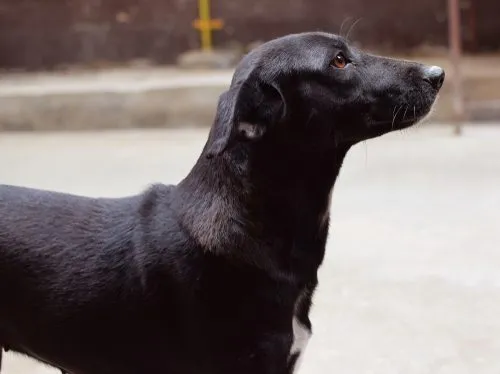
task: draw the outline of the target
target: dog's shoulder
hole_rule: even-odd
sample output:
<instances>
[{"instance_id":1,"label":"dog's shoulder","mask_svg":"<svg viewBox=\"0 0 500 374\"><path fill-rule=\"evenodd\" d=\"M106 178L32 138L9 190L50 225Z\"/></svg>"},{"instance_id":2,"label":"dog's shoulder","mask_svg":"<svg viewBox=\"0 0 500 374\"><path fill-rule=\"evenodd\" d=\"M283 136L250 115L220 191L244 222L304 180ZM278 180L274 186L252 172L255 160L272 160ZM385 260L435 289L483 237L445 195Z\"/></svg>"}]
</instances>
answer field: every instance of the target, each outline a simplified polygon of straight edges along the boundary
<instances>
[{"instance_id":1,"label":"dog's shoulder","mask_svg":"<svg viewBox=\"0 0 500 374\"><path fill-rule=\"evenodd\" d=\"M175 185L166 185L158 183L157 184L153 184L146 189L140 194L139 199L138 213L143 217L146 217L152 214L157 213L160 209L171 206L170 205L172 197L172 193L175 188Z\"/></svg>"},{"instance_id":2,"label":"dog's shoulder","mask_svg":"<svg viewBox=\"0 0 500 374\"><path fill-rule=\"evenodd\" d=\"M160 246L171 247L178 245L188 240L188 236L184 231L178 216L172 207L175 197L174 193L176 185L153 184L143 191L134 201L133 215L136 221L135 230L135 236L140 238L140 242L145 243L155 243Z\"/></svg>"}]
</instances>

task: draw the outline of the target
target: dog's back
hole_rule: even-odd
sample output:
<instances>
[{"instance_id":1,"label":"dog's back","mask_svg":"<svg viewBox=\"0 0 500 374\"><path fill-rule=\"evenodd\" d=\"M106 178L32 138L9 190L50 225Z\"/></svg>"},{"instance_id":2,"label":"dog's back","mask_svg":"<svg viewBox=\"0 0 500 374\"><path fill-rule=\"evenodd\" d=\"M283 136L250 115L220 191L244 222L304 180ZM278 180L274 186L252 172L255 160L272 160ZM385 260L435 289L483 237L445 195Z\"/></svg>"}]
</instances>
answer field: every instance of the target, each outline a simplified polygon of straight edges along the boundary
<instances>
[{"instance_id":1,"label":"dog's back","mask_svg":"<svg viewBox=\"0 0 500 374\"><path fill-rule=\"evenodd\" d=\"M45 300L46 307L58 307L57 298L73 298L80 299L82 295L74 295L79 292L88 294L88 290L99 288L94 282L108 282L118 267L130 266L130 261L123 264L123 260L129 258L133 242L133 231L137 218L133 207L138 205L137 197L126 199L94 199L59 193L3 185L0 189L0 272L2 279L0 294L10 307L26 306L33 302L33 307L40 308L42 300L37 300L37 290L43 289L44 296L51 295L55 300ZM99 270L105 275L105 279L97 279L90 276ZM64 294L70 288L72 295ZM0 307L0 313L6 312Z\"/></svg>"},{"instance_id":2,"label":"dog's back","mask_svg":"<svg viewBox=\"0 0 500 374\"><path fill-rule=\"evenodd\" d=\"M174 292L166 292L167 300L155 296L175 282L176 272L169 268L167 251L175 252L185 239L169 213L168 204L171 186L154 186L141 195L116 199L99 199L11 186L0 186L0 346L6 346L34 357L42 357L61 362L56 352L67 352L64 358L71 368L72 355L99 355L99 347L106 352L106 360L110 359L110 349L120 356L133 353L138 349L128 340L139 337L143 328L145 336L153 334L158 312L168 321L168 304L181 305ZM164 235L169 228L179 237L163 245L155 234L161 221ZM79 347L74 347L75 339L68 336L79 336ZM168 335L174 338L176 334L173 328ZM129 325L132 320L139 320L135 326ZM148 298L155 301L148 306ZM163 266L164 272L155 270ZM126 362L121 357L117 362ZM157 214L164 216L158 220ZM30 347L37 347L33 352Z\"/></svg>"}]
</instances>

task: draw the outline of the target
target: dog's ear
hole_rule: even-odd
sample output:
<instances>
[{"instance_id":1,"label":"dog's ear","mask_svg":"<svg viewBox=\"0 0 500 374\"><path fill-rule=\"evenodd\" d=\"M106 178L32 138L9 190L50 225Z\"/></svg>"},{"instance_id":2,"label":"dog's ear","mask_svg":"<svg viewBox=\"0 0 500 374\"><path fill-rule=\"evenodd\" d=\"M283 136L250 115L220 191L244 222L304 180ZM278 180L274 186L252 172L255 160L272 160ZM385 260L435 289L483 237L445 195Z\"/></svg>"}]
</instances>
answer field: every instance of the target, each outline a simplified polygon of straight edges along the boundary
<instances>
[{"instance_id":1,"label":"dog's ear","mask_svg":"<svg viewBox=\"0 0 500 374\"><path fill-rule=\"evenodd\" d=\"M286 105L284 96L277 85L264 83L257 79L248 79L240 83L233 83L232 87L221 95L218 103L215 121L212 127L206 151L206 157L210 158L220 155L230 148L238 141L255 141L261 138L272 125L280 121L286 113Z\"/></svg>"}]
</instances>

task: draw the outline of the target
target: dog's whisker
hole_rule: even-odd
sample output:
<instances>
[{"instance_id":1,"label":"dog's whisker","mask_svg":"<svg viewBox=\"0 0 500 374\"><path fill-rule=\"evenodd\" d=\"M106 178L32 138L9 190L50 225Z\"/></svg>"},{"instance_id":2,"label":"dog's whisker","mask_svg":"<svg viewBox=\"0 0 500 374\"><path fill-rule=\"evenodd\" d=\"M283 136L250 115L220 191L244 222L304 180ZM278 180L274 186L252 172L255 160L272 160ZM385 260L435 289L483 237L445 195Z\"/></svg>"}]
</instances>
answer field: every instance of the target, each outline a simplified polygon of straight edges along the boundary
<instances>
[{"instance_id":1,"label":"dog's whisker","mask_svg":"<svg viewBox=\"0 0 500 374\"><path fill-rule=\"evenodd\" d=\"M368 147L366 139L363 143L364 143L365 153L365 168L367 167L368 151L367 149Z\"/></svg>"},{"instance_id":2,"label":"dog's whisker","mask_svg":"<svg viewBox=\"0 0 500 374\"><path fill-rule=\"evenodd\" d=\"M398 105L398 109L393 116L391 127L391 130L394 130L395 121L400 110L402 109L403 105L399 106Z\"/></svg>"},{"instance_id":3,"label":"dog's whisker","mask_svg":"<svg viewBox=\"0 0 500 374\"><path fill-rule=\"evenodd\" d=\"M357 24L363 19L361 17L357 19L351 26L346 35L345 39L349 41L349 36L354 29Z\"/></svg>"},{"instance_id":4,"label":"dog's whisker","mask_svg":"<svg viewBox=\"0 0 500 374\"><path fill-rule=\"evenodd\" d=\"M395 113L397 106L395 106L393 112L391 124L391 130L395 129L394 128L395 114Z\"/></svg>"},{"instance_id":5,"label":"dog's whisker","mask_svg":"<svg viewBox=\"0 0 500 374\"><path fill-rule=\"evenodd\" d=\"M409 107L410 106L406 105L405 112L404 112L402 120L404 121Z\"/></svg>"},{"instance_id":6,"label":"dog's whisker","mask_svg":"<svg viewBox=\"0 0 500 374\"><path fill-rule=\"evenodd\" d=\"M352 19L350 18L352 17L346 17L342 22L340 27L339 34L339 35L343 37L342 32L344 26L346 22L347 22Z\"/></svg>"},{"instance_id":7,"label":"dog's whisker","mask_svg":"<svg viewBox=\"0 0 500 374\"><path fill-rule=\"evenodd\" d=\"M394 122L394 120L397 107L398 108L397 104L395 107L394 105L392 116Z\"/></svg>"},{"instance_id":8,"label":"dog's whisker","mask_svg":"<svg viewBox=\"0 0 500 374\"><path fill-rule=\"evenodd\" d=\"M308 118L306 122L306 126L309 125L309 124L313 118L316 112L315 109L312 109L309 114Z\"/></svg>"}]
</instances>

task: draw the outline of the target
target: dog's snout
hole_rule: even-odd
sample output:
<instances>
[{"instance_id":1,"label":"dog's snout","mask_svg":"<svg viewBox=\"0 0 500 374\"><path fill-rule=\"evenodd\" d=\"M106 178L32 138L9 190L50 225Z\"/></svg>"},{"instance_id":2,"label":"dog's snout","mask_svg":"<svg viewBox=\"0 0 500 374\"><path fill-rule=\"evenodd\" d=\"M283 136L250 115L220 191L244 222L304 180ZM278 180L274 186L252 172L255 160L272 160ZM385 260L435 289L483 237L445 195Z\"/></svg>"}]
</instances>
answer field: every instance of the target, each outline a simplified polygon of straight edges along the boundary
<instances>
[{"instance_id":1,"label":"dog's snout","mask_svg":"<svg viewBox=\"0 0 500 374\"><path fill-rule=\"evenodd\" d=\"M431 85L434 89L439 90L442 86L444 82L445 76L445 72L441 67L437 66L432 66L424 68L424 80L431 84Z\"/></svg>"}]
</instances>

